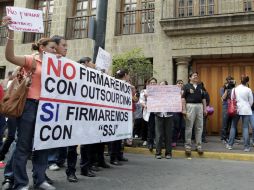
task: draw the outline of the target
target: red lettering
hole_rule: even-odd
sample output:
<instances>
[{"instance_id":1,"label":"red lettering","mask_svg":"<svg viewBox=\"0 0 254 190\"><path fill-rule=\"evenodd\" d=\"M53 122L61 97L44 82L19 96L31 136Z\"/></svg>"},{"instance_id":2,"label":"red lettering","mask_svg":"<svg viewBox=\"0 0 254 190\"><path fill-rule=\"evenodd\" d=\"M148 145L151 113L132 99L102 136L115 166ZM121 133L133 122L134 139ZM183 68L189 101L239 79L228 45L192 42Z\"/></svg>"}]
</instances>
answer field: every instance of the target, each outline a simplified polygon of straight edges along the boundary
<instances>
[{"instance_id":1,"label":"red lettering","mask_svg":"<svg viewBox=\"0 0 254 190\"><path fill-rule=\"evenodd\" d=\"M51 68L52 68L54 72L57 77L60 77L61 67L61 60L58 60L58 68L56 68L53 62L52 58L49 57L48 60L47 75L50 75Z\"/></svg>"},{"instance_id":2,"label":"red lettering","mask_svg":"<svg viewBox=\"0 0 254 190\"><path fill-rule=\"evenodd\" d=\"M63 71L63 73L65 77L66 78L70 80L72 80L76 75L76 70L74 66L70 63L66 63L64 66ZM70 76L67 75L67 68L68 66L72 68L72 75Z\"/></svg>"}]
</instances>

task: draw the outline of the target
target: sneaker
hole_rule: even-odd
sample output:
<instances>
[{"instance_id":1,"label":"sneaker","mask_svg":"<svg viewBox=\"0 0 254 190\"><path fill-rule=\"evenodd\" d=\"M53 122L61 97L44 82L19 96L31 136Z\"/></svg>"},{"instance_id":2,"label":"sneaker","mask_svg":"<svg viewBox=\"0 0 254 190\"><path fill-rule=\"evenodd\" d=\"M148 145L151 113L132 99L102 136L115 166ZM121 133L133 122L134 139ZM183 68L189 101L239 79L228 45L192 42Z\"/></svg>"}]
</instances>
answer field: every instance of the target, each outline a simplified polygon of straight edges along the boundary
<instances>
[{"instance_id":1,"label":"sneaker","mask_svg":"<svg viewBox=\"0 0 254 190\"><path fill-rule=\"evenodd\" d=\"M47 181L44 181L42 184L35 188L33 189L40 190L56 190L56 188L48 183Z\"/></svg>"},{"instance_id":2,"label":"sneaker","mask_svg":"<svg viewBox=\"0 0 254 190\"><path fill-rule=\"evenodd\" d=\"M145 146L147 146L147 141L144 141L142 145Z\"/></svg>"},{"instance_id":3,"label":"sneaker","mask_svg":"<svg viewBox=\"0 0 254 190\"><path fill-rule=\"evenodd\" d=\"M191 148L189 147L185 147L185 155L189 157L190 155L191 157Z\"/></svg>"},{"instance_id":4,"label":"sneaker","mask_svg":"<svg viewBox=\"0 0 254 190\"><path fill-rule=\"evenodd\" d=\"M226 147L228 150L232 150L233 149L232 146L231 147L228 143L226 146Z\"/></svg>"},{"instance_id":5,"label":"sneaker","mask_svg":"<svg viewBox=\"0 0 254 190\"><path fill-rule=\"evenodd\" d=\"M7 178L5 179L4 180L2 184L2 190L9 190L13 189L13 181Z\"/></svg>"},{"instance_id":6,"label":"sneaker","mask_svg":"<svg viewBox=\"0 0 254 190\"><path fill-rule=\"evenodd\" d=\"M74 173L70 173L72 174L67 175L67 179L69 182L73 182L74 183L78 182L78 179Z\"/></svg>"},{"instance_id":7,"label":"sneaker","mask_svg":"<svg viewBox=\"0 0 254 190\"><path fill-rule=\"evenodd\" d=\"M0 169L1 169L5 168L6 164L4 161L0 161Z\"/></svg>"},{"instance_id":8,"label":"sneaker","mask_svg":"<svg viewBox=\"0 0 254 190\"><path fill-rule=\"evenodd\" d=\"M170 145L173 147L176 147L176 142L174 142Z\"/></svg>"},{"instance_id":9,"label":"sneaker","mask_svg":"<svg viewBox=\"0 0 254 190\"><path fill-rule=\"evenodd\" d=\"M203 154L204 152L201 146L198 146L196 149L198 153L199 154Z\"/></svg>"},{"instance_id":10,"label":"sneaker","mask_svg":"<svg viewBox=\"0 0 254 190\"><path fill-rule=\"evenodd\" d=\"M244 152L250 152L250 147L248 148L244 148Z\"/></svg>"},{"instance_id":11,"label":"sneaker","mask_svg":"<svg viewBox=\"0 0 254 190\"><path fill-rule=\"evenodd\" d=\"M161 159L162 158L161 155L156 155L155 158L157 159Z\"/></svg>"},{"instance_id":12,"label":"sneaker","mask_svg":"<svg viewBox=\"0 0 254 190\"><path fill-rule=\"evenodd\" d=\"M53 164L49 166L49 170L52 171L56 171L60 169L60 168L57 164Z\"/></svg>"},{"instance_id":13,"label":"sneaker","mask_svg":"<svg viewBox=\"0 0 254 190\"><path fill-rule=\"evenodd\" d=\"M168 154L164 157L167 159L171 159L172 157L172 155Z\"/></svg>"}]
</instances>

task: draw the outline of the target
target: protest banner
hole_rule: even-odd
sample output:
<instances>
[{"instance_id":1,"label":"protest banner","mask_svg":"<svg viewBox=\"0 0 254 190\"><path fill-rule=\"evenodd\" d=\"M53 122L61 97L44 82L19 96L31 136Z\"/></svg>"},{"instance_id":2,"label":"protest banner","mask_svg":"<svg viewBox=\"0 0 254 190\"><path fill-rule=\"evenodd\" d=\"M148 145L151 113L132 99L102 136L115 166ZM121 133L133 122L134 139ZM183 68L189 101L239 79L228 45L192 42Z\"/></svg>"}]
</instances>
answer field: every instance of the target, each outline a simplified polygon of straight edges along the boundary
<instances>
[{"instance_id":1,"label":"protest banner","mask_svg":"<svg viewBox=\"0 0 254 190\"><path fill-rule=\"evenodd\" d=\"M150 112L182 112L181 92L181 90L178 86L174 85L151 85L147 87L147 95L148 93L147 100L147 111Z\"/></svg>"},{"instance_id":2,"label":"protest banner","mask_svg":"<svg viewBox=\"0 0 254 190\"><path fill-rule=\"evenodd\" d=\"M44 149L82 144L88 144L111 141L129 138L132 136L132 94L130 84L112 77L101 72L84 66L66 58L57 59L55 55L49 54L44 54L42 66L41 91L41 95L36 120L34 144L34 150Z\"/></svg>"},{"instance_id":3,"label":"protest banner","mask_svg":"<svg viewBox=\"0 0 254 190\"><path fill-rule=\"evenodd\" d=\"M41 10L37 10L24 8L7 6L6 9L6 15L12 18L12 23L9 25L8 26L10 30L26 32L42 33L44 32L43 19L43 13Z\"/></svg>"},{"instance_id":4,"label":"protest banner","mask_svg":"<svg viewBox=\"0 0 254 190\"><path fill-rule=\"evenodd\" d=\"M111 53L109 53L100 47L99 46L98 54L96 60L96 67L98 70L102 70L106 72L107 73L112 63L112 58L110 54Z\"/></svg>"}]
</instances>

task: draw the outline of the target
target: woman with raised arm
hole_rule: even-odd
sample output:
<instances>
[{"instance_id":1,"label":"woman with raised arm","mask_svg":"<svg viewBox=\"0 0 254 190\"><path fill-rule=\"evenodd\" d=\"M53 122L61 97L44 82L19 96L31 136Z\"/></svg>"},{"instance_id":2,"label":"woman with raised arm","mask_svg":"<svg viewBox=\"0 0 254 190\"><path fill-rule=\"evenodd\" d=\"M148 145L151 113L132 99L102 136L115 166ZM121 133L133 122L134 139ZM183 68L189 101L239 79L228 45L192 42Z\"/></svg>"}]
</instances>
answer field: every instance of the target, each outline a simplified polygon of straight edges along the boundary
<instances>
[{"instance_id":1,"label":"woman with raised arm","mask_svg":"<svg viewBox=\"0 0 254 190\"><path fill-rule=\"evenodd\" d=\"M29 55L25 55L19 56L14 54L14 32L8 29L8 34L6 47L5 52L5 56L8 61L18 66L23 67L26 73L30 72L32 69L32 64L35 59L36 66L32 76L32 83L29 89L27 98L23 112L21 116L17 120L18 125L17 130L17 140L16 149L13 155L13 166L14 184L13 189L18 190L29 190L29 179L27 175L26 167L28 159L32 153L33 141L35 126L36 116L39 100L41 88L41 72L42 60L43 52L55 53L56 44L52 40L48 38L44 38L40 39L36 44L32 44L32 50L38 51L38 54ZM46 180L45 172L47 168L47 157L48 155L47 150L39 150L33 152L32 158L33 168L33 177L35 189L50 190L55 190L55 187L49 184ZM12 22L11 18L6 16L2 19L7 27Z\"/></svg>"}]
</instances>

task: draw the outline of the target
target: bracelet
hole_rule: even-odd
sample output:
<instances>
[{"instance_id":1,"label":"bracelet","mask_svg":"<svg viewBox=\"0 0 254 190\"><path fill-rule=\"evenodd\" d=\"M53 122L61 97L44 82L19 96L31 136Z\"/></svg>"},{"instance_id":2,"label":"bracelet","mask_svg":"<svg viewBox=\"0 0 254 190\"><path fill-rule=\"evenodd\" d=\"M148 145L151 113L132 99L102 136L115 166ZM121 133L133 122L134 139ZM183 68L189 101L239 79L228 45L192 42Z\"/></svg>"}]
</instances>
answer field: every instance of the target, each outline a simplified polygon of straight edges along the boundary
<instances>
[{"instance_id":1,"label":"bracelet","mask_svg":"<svg viewBox=\"0 0 254 190\"><path fill-rule=\"evenodd\" d=\"M5 37L9 40L15 41L14 40L14 38L12 39L8 37Z\"/></svg>"}]
</instances>

